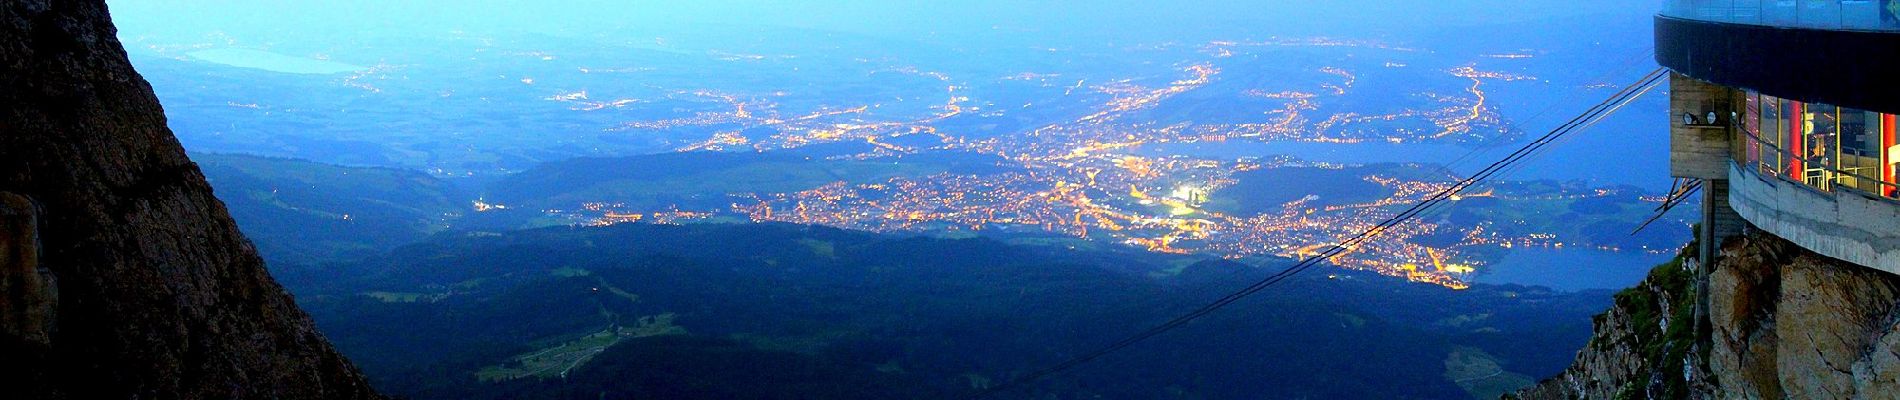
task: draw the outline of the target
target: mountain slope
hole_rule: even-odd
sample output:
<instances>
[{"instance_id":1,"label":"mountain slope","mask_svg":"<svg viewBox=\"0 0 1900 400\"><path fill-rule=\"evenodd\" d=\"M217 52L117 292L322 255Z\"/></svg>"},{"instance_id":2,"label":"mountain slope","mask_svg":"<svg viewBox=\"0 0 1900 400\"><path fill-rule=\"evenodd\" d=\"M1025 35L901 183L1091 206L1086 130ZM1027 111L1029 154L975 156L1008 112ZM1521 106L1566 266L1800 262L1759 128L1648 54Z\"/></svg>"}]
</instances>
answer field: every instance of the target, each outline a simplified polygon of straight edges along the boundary
<instances>
[{"instance_id":1,"label":"mountain slope","mask_svg":"<svg viewBox=\"0 0 1900 400\"><path fill-rule=\"evenodd\" d=\"M277 285L166 126L162 110L146 82L131 68L101 0L25 0L0 3L0 236L0 350L0 384L15 398L51 399L170 398L229 398L344 399L377 397L356 369L335 352L284 290Z\"/></svg>"},{"instance_id":2,"label":"mountain slope","mask_svg":"<svg viewBox=\"0 0 1900 400\"><path fill-rule=\"evenodd\" d=\"M302 160L242 155L193 153L190 158L196 161L246 236L253 240L280 280L298 267L383 253L395 247L411 243L446 228L447 223L467 206L466 200L450 184L423 173L389 168L337 166Z\"/></svg>"},{"instance_id":3,"label":"mountain slope","mask_svg":"<svg viewBox=\"0 0 1900 400\"><path fill-rule=\"evenodd\" d=\"M1276 261L1263 266L1142 252L1074 250L1060 245L1009 245L995 240L906 237L784 224L691 224L678 226L638 224L439 235L383 256L332 268L341 278L295 286L324 330L389 392L417 398L589 398L671 393L664 398L775 398L763 392L731 389L731 382L770 382L794 398L942 398L1006 379L1168 317L1278 270ZM1604 293L1560 293L1515 286L1481 286L1460 292L1364 273L1330 271L1304 276L1181 330L1011 396L1078 398L1259 398L1263 392L1290 398L1431 398L1488 397L1563 367L1562 349L1582 343L1587 327L1584 316L1604 306ZM737 368L757 361L787 366L785 370Z\"/></svg>"},{"instance_id":4,"label":"mountain slope","mask_svg":"<svg viewBox=\"0 0 1900 400\"><path fill-rule=\"evenodd\" d=\"M1682 374L1685 361L1694 347L1692 317L1694 275L1685 268L1681 257L1673 261L1656 267L1642 284L1619 293L1612 308L1594 318L1594 334L1589 345L1577 353L1576 363L1561 374L1522 391L1516 395L1528 399L1574 399L1682 398L1688 395L1688 387Z\"/></svg>"}]
</instances>

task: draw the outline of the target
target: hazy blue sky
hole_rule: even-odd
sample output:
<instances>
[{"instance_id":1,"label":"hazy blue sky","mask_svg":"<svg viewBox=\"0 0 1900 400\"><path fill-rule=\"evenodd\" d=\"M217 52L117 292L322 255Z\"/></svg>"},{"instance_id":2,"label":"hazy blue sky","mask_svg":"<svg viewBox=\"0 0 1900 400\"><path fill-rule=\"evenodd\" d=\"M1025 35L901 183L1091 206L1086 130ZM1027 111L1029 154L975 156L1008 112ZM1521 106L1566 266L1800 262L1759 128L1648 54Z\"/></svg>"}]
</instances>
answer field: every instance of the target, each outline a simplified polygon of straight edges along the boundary
<instances>
[{"instance_id":1,"label":"hazy blue sky","mask_svg":"<svg viewBox=\"0 0 1900 400\"><path fill-rule=\"evenodd\" d=\"M338 0L324 1L236 0L107 0L127 42L146 37L154 39L143 44L255 47L305 54L339 55L337 59L368 64L388 55L362 56L356 50L402 51L408 38L439 38L455 30L494 39L532 38L518 33L600 36L652 43L661 38L691 48L690 37L714 37L694 50L754 50L731 45L739 41L793 47L826 35L779 35L755 28L796 28L891 39L851 43L956 50L956 54L979 54L993 57L961 60L985 65L1012 61L1012 53L985 50L1006 49L1263 39L1273 36L1326 36L1348 39L1370 39L1419 48L1454 58L1530 49L1559 51L1534 73L1544 78L1583 79L1617 71L1623 60L1643 60L1650 44L1650 16L1660 7L1656 0L1285 0L1051 1L1029 0L922 1L911 0L717 1L590 0L566 1L494 0ZM1547 159L1589 158L1592 146L1631 146L1648 151L1659 167L1665 147L1640 112L1598 128L1604 135L1588 137ZM1518 119L1551 105L1543 99L1500 99L1507 115ZM1586 169L1628 169L1623 166L1572 163L1547 163L1557 176L1604 176ZM1532 128L1555 125L1557 121L1521 120ZM908 53L908 62L922 62L933 54ZM1623 71L1639 76L1647 67Z\"/></svg>"},{"instance_id":2,"label":"hazy blue sky","mask_svg":"<svg viewBox=\"0 0 1900 400\"><path fill-rule=\"evenodd\" d=\"M336 36L429 34L458 30L489 33L520 31L547 33L595 32L613 28L663 28L684 25L770 26L823 29L877 35L948 36L993 30L1133 39L1143 38L1200 39L1248 34L1344 34L1403 31L1423 27L1457 26L1483 22L1524 21L1599 13L1647 14L1657 7L1652 0L1338 0L1334 1L1288 0L1254 1L1226 0L1133 1L1129 0L1055 1L1017 0L929 1L902 0L720 1L581 0L575 1L486 0L343 0L314 2L213 0L111 0L115 18L126 33L171 35L221 31L237 35L270 32Z\"/></svg>"}]
</instances>

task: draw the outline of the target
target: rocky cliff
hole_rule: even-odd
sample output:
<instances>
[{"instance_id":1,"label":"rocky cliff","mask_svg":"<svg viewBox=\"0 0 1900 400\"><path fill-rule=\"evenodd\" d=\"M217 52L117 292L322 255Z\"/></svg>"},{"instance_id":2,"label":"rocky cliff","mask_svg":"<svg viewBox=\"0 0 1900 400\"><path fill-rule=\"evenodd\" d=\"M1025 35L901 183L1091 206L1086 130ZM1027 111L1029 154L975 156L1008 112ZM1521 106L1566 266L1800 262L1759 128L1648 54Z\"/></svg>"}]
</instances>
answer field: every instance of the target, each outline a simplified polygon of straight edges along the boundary
<instances>
[{"instance_id":1,"label":"rocky cliff","mask_svg":"<svg viewBox=\"0 0 1900 400\"><path fill-rule=\"evenodd\" d=\"M0 3L0 389L6 398L46 399L181 398L376 398L359 372L329 346L289 295L268 276L262 263L169 130L160 107L148 84L132 69L101 0L14 0Z\"/></svg>"},{"instance_id":2,"label":"rocky cliff","mask_svg":"<svg viewBox=\"0 0 1900 400\"><path fill-rule=\"evenodd\" d=\"M1525 399L1636 399L1691 398L1722 399L1900 399L1900 277L1817 255L1774 236L1758 232L1725 243L1710 274L1708 320L1682 322L1693 315L1694 295L1681 293L1693 285L1691 274L1662 272L1675 266L1663 266L1640 286L1620 293L1615 307L1597 318L1595 336L1570 369L1516 395ZM1674 316L1651 320L1643 315Z\"/></svg>"},{"instance_id":3,"label":"rocky cliff","mask_svg":"<svg viewBox=\"0 0 1900 400\"><path fill-rule=\"evenodd\" d=\"M1613 308L1592 320L1595 334L1585 349L1579 351L1576 362L1564 372L1518 394L1526 399L1576 399L1675 398L1686 392L1681 367L1693 351L1693 271L1684 268L1685 255L1655 268L1643 282L1616 295Z\"/></svg>"},{"instance_id":4,"label":"rocky cliff","mask_svg":"<svg viewBox=\"0 0 1900 400\"><path fill-rule=\"evenodd\" d=\"M1777 238L1760 235L1733 242L1726 246L1710 280L1711 351L1708 366L1721 398L1891 399L1900 397L1900 306L1900 277L1820 256Z\"/></svg>"}]
</instances>

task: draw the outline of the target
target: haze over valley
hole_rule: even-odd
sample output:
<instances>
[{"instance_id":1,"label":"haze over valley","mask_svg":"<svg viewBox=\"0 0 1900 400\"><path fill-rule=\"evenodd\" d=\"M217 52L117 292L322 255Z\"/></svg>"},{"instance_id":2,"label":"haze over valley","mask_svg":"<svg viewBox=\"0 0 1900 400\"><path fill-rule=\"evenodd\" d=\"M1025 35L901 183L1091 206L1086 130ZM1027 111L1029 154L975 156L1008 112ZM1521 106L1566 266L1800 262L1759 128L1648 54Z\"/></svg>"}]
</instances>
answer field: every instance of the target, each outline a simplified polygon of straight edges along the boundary
<instances>
[{"instance_id":1,"label":"haze over valley","mask_svg":"<svg viewBox=\"0 0 1900 400\"><path fill-rule=\"evenodd\" d=\"M1454 1L1427 7L1400 1L1350 1L1317 5L1216 1L1171 4L1026 2L775 4L536 3L271 5L113 1L128 54L163 102L170 125L276 276L381 391L416 398L573 398L666 396L752 398L940 398L989 387L1157 322L1319 253L1448 188L1651 71L1648 2ZM1033 385L1011 397L1206 398L1491 398L1562 370L1589 335L1589 317L1675 255L1690 235L1691 205L1656 217L1668 194L1663 96L1651 96L1441 207L1331 257L1285 289L1095 365ZM477 10L426 18L436 8Z\"/></svg>"}]
</instances>

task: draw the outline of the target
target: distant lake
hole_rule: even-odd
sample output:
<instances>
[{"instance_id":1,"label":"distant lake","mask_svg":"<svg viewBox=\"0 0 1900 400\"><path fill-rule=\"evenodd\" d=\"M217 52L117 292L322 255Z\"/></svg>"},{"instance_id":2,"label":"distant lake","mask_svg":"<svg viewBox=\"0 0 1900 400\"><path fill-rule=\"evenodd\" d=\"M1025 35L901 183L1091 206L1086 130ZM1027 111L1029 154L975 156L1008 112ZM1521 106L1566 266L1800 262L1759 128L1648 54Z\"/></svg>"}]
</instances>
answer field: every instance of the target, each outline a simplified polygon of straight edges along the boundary
<instances>
[{"instance_id":1,"label":"distant lake","mask_svg":"<svg viewBox=\"0 0 1900 400\"><path fill-rule=\"evenodd\" d=\"M1167 143L1144 146L1141 152L1160 155L1185 155L1199 157L1234 159L1246 157L1262 157L1276 155L1289 155L1304 160L1354 164L1419 162L1424 163L1443 163L1468 154L1472 149L1454 145L1438 144L1373 142L1355 143L1294 142L1286 141L1264 142L1244 141L1201 143Z\"/></svg>"},{"instance_id":2,"label":"distant lake","mask_svg":"<svg viewBox=\"0 0 1900 400\"><path fill-rule=\"evenodd\" d=\"M1149 155L1182 155L1222 159L1289 155L1303 160L1350 164L1387 163L1421 163L1442 165L1463 158L1453 169L1462 174L1475 173L1491 162L1503 159L1525 143L1521 141L1496 144L1473 153L1473 148L1452 144L1371 142L1351 143L1299 142L1278 141L1272 142L1237 141L1200 143L1163 143L1144 146L1136 152ZM1585 179L1601 184L1627 184L1654 190L1666 190L1671 180L1662 171L1666 171L1667 144L1648 144L1653 138L1630 139L1634 130L1615 130L1597 127L1582 135L1556 143L1523 163L1521 168L1500 178L1512 180L1552 179L1557 180Z\"/></svg>"},{"instance_id":3,"label":"distant lake","mask_svg":"<svg viewBox=\"0 0 1900 400\"><path fill-rule=\"evenodd\" d=\"M365 67L349 64L303 57L291 56L262 50L238 48L221 48L188 52L187 56L203 61L230 66L296 74L332 74L365 70Z\"/></svg>"},{"instance_id":4,"label":"distant lake","mask_svg":"<svg viewBox=\"0 0 1900 400\"><path fill-rule=\"evenodd\" d=\"M1481 271L1472 281L1476 283L1533 285L1568 291L1592 289L1620 289L1634 286L1645 278L1650 269L1671 259L1672 255L1637 252L1619 252L1590 249L1569 248L1565 249L1535 247L1531 248L1513 248L1503 259L1489 266L1487 271Z\"/></svg>"}]
</instances>

